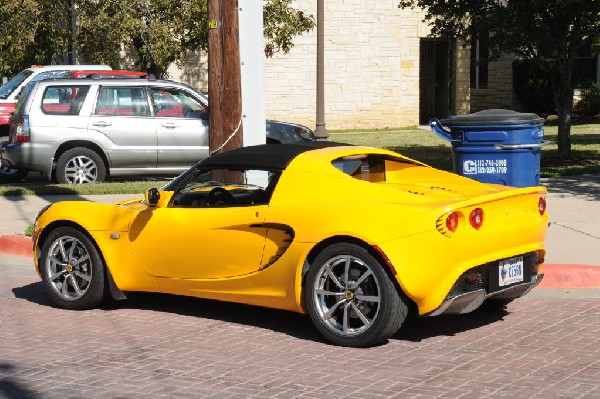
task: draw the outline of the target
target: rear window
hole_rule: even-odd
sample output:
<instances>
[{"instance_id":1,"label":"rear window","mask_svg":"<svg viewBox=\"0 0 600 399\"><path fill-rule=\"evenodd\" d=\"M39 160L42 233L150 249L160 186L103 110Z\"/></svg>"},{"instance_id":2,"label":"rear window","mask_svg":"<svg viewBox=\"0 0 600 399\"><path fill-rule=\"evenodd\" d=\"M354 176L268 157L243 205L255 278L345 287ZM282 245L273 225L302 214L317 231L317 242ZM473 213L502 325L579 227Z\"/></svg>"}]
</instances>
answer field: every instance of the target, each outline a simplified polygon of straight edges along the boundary
<instances>
[{"instance_id":1,"label":"rear window","mask_svg":"<svg viewBox=\"0 0 600 399\"><path fill-rule=\"evenodd\" d=\"M46 114L71 115L78 115L80 111L86 96L89 90L89 86L47 86L44 92L42 102L42 111Z\"/></svg>"},{"instance_id":2,"label":"rear window","mask_svg":"<svg viewBox=\"0 0 600 399\"><path fill-rule=\"evenodd\" d=\"M14 115L19 115L21 114L21 110L25 101L31 94L35 87L35 85L27 85L21 89L21 92L17 100L17 102L15 106Z\"/></svg>"},{"instance_id":3,"label":"rear window","mask_svg":"<svg viewBox=\"0 0 600 399\"><path fill-rule=\"evenodd\" d=\"M389 181L397 181L399 177L396 172L402 171L408 167L413 167L416 165L409 160L395 158L390 156L378 154L360 154L339 158L331 162L333 166L342 172L358 180L366 181L375 183Z\"/></svg>"},{"instance_id":4,"label":"rear window","mask_svg":"<svg viewBox=\"0 0 600 399\"><path fill-rule=\"evenodd\" d=\"M385 181L385 161L381 156L369 154L369 155L362 154L355 156L349 156L337 159L332 162L333 166L344 173L359 180L378 182Z\"/></svg>"}]
</instances>

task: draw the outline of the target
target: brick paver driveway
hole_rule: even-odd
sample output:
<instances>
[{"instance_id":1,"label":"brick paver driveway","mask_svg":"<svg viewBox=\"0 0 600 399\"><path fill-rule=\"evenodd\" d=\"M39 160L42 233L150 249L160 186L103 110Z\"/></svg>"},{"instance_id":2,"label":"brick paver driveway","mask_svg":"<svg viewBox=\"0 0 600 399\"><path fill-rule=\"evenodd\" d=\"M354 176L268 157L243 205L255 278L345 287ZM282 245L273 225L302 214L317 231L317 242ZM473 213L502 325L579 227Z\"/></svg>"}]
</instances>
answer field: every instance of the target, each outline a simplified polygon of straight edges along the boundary
<instances>
[{"instance_id":1,"label":"brick paver driveway","mask_svg":"<svg viewBox=\"0 0 600 399\"><path fill-rule=\"evenodd\" d=\"M80 312L62 310L52 307L32 267L4 261L0 266L0 398L203 398L297 398L600 398L600 299L577 300L522 298L501 311L479 310L469 315L412 320L386 345L368 349L341 348L325 344L306 317L292 313L204 300L145 294L139 294L124 302L110 304L101 309Z\"/></svg>"}]
</instances>

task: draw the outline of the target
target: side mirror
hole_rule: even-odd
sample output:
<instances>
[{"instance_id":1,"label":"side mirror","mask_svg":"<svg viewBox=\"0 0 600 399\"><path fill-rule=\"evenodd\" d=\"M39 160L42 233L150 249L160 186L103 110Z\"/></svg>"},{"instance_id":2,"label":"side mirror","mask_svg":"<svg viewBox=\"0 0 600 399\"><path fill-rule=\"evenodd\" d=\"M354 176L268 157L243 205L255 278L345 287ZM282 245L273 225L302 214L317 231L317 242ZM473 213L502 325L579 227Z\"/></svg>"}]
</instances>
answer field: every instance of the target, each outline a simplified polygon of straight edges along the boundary
<instances>
[{"instance_id":1,"label":"side mirror","mask_svg":"<svg viewBox=\"0 0 600 399\"><path fill-rule=\"evenodd\" d=\"M147 205L153 207L157 205L160 198L160 193L158 189L156 188L151 188L145 192L145 201Z\"/></svg>"}]
</instances>

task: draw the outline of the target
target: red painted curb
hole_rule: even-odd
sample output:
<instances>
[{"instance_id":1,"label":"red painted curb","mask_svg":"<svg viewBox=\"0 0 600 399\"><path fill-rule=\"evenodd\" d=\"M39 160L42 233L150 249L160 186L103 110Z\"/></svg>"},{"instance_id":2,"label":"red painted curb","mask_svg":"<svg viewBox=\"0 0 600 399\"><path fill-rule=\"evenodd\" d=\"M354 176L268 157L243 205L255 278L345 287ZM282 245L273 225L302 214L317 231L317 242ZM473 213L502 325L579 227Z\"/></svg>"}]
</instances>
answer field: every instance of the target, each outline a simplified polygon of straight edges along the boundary
<instances>
[{"instance_id":1,"label":"red painted curb","mask_svg":"<svg viewBox=\"0 0 600 399\"><path fill-rule=\"evenodd\" d=\"M540 288L591 288L596 287L600 288L600 266L570 265L544 264L540 271L545 274L542 281L539 285ZM31 238L20 235L0 235L0 253L26 257L33 257Z\"/></svg>"},{"instance_id":2,"label":"red painted curb","mask_svg":"<svg viewBox=\"0 0 600 399\"><path fill-rule=\"evenodd\" d=\"M0 253L25 257L33 257L32 245L32 241L30 237L19 235L0 235Z\"/></svg>"},{"instance_id":3,"label":"red painted curb","mask_svg":"<svg viewBox=\"0 0 600 399\"><path fill-rule=\"evenodd\" d=\"M538 287L545 288L585 288L600 287L600 266L576 265L566 265L544 264L541 269L541 272L544 273L544 278Z\"/></svg>"}]
</instances>

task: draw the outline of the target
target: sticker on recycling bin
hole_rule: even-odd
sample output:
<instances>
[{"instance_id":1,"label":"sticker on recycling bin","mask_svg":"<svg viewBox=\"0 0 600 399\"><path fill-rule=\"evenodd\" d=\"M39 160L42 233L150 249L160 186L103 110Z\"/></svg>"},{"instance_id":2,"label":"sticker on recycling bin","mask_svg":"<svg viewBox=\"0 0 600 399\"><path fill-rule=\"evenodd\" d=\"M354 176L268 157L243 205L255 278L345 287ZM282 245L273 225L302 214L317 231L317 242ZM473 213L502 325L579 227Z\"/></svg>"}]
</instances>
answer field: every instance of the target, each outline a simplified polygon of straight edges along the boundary
<instances>
[{"instance_id":1,"label":"sticker on recycling bin","mask_svg":"<svg viewBox=\"0 0 600 399\"><path fill-rule=\"evenodd\" d=\"M488 174L507 174L507 159L478 159L476 160L467 160L463 161L463 174L467 175Z\"/></svg>"}]
</instances>

